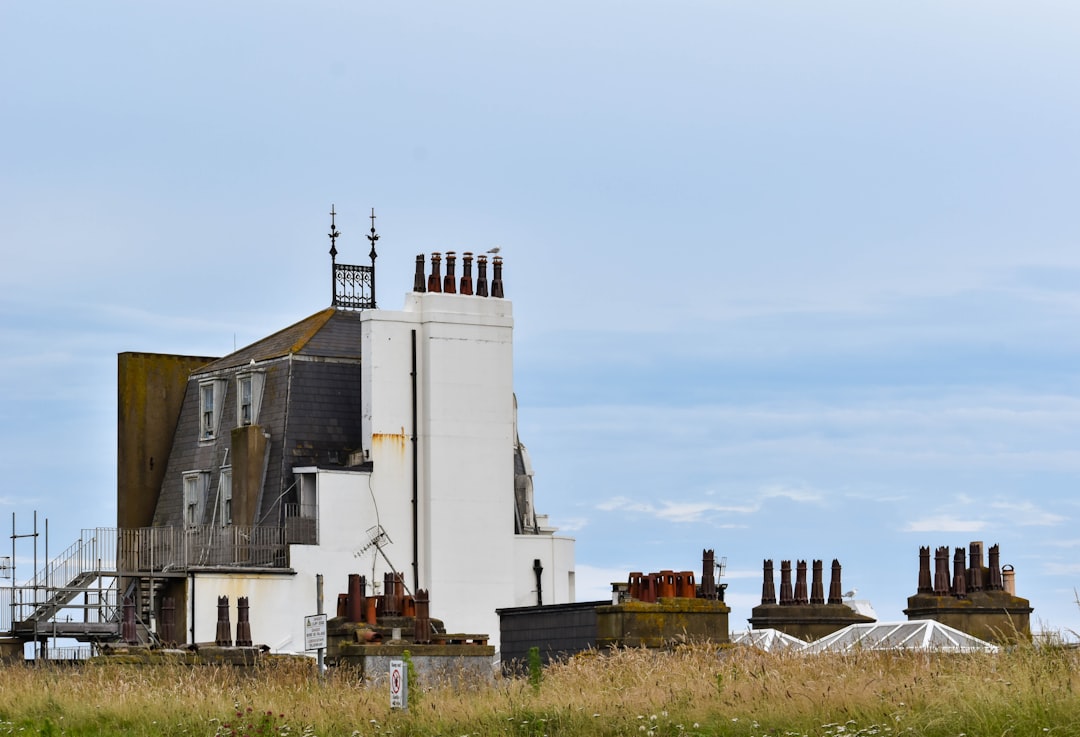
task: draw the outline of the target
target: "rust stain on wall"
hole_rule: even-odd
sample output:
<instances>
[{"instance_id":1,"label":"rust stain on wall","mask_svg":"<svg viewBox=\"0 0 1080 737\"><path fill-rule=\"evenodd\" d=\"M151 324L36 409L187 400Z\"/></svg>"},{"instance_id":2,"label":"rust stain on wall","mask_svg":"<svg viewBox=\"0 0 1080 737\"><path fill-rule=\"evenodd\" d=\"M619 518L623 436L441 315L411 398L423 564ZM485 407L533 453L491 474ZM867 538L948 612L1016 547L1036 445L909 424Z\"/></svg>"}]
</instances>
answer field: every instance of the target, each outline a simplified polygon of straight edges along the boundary
<instances>
[{"instance_id":1,"label":"rust stain on wall","mask_svg":"<svg viewBox=\"0 0 1080 737\"><path fill-rule=\"evenodd\" d=\"M373 451L384 449L395 452L400 455L404 456L408 439L402 426L400 433L373 433L372 438L372 447Z\"/></svg>"}]
</instances>

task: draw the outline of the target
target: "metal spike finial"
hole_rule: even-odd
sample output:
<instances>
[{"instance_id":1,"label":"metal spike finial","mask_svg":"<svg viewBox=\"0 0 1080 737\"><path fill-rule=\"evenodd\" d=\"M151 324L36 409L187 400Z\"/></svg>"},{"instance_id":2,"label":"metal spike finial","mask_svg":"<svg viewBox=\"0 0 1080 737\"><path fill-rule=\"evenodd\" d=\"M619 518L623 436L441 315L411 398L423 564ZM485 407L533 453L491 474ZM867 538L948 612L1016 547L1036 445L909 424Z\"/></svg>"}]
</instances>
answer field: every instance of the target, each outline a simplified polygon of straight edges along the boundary
<instances>
[{"instance_id":1,"label":"metal spike finial","mask_svg":"<svg viewBox=\"0 0 1080 737\"><path fill-rule=\"evenodd\" d=\"M369 255L373 263L377 256L375 245L379 239L379 235L376 233L375 224L376 216L374 212L374 208L372 208L370 218L372 223L370 233L367 237L371 244L371 250Z\"/></svg>"},{"instance_id":2,"label":"metal spike finial","mask_svg":"<svg viewBox=\"0 0 1080 737\"><path fill-rule=\"evenodd\" d=\"M336 244L336 238L342 234L336 229L335 220L336 214L334 205L332 203L332 208L330 213L332 218L331 226L331 230L328 236L331 240L331 248L329 252L333 259L336 258L337 253Z\"/></svg>"}]
</instances>

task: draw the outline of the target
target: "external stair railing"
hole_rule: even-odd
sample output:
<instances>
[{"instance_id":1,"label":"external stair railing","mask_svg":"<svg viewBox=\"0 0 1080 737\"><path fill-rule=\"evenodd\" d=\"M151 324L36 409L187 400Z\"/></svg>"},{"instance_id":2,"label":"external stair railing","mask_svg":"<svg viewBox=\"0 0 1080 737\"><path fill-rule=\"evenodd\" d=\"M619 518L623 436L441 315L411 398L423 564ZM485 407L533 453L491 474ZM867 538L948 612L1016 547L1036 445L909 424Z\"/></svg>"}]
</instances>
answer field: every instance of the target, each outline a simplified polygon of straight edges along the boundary
<instances>
[{"instance_id":1,"label":"external stair railing","mask_svg":"<svg viewBox=\"0 0 1080 737\"><path fill-rule=\"evenodd\" d=\"M288 568L288 559L285 527L205 525L193 527L153 527L133 529L109 528L84 529L76 542L43 566L25 583L0 588L0 633L36 634L47 627L54 629L59 616L67 610L66 630L76 631L81 623L87 631L100 631L102 625L120 622L119 583L121 579L152 579L183 575L191 569ZM75 601L80 594L84 598L80 604Z\"/></svg>"}]
</instances>

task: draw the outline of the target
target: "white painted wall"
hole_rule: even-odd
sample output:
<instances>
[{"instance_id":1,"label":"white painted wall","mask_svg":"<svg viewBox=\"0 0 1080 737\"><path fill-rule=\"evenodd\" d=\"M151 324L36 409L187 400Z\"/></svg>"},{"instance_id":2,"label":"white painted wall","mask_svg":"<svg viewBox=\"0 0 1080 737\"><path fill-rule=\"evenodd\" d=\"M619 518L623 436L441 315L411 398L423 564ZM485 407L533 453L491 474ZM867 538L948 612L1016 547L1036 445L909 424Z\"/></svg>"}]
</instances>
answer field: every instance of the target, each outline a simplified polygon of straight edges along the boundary
<instances>
[{"instance_id":1,"label":"white painted wall","mask_svg":"<svg viewBox=\"0 0 1080 737\"><path fill-rule=\"evenodd\" d=\"M536 605L536 577L533 569L535 560L540 559L543 570L541 574L542 600L544 605L574 603L576 594L573 584L574 564L574 540L568 537L552 535L514 535L514 603L501 604L500 608Z\"/></svg>"}]
</instances>

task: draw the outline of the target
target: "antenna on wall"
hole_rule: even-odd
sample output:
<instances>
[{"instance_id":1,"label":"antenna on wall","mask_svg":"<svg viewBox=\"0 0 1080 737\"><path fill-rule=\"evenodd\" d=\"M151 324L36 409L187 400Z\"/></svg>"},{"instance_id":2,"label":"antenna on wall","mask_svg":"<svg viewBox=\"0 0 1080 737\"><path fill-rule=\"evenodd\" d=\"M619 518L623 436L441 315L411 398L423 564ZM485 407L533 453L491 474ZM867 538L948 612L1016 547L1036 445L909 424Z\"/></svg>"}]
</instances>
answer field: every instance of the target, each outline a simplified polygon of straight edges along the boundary
<instances>
[{"instance_id":1,"label":"antenna on wall","mask_svg":"<svg viewBox=\"0 0 1080 737\"><path fill-rule=\"evenodd\" d=\"M399 574L382 547L387 544L392 544L392 540L381 524L377 524L366 531L367 539L360 549L354 553L354 557L358 558L362 556L369 550L374 547L384 560L390 569L395 574ZM405 586L405 590L411 594L407 586ZM400 578L404 583L404 577Z\"/></svg>"}]
</instances>

